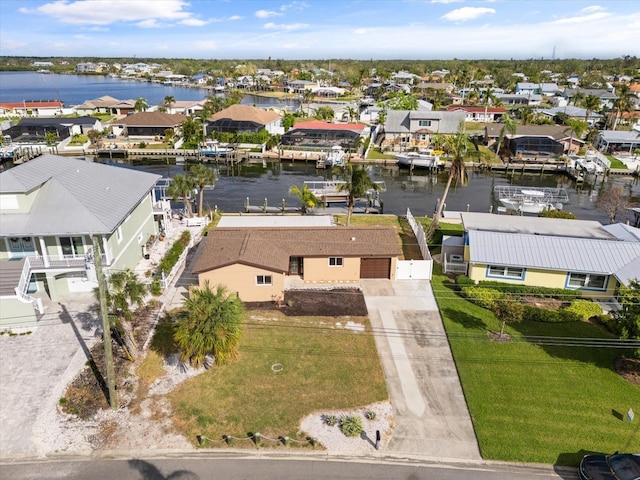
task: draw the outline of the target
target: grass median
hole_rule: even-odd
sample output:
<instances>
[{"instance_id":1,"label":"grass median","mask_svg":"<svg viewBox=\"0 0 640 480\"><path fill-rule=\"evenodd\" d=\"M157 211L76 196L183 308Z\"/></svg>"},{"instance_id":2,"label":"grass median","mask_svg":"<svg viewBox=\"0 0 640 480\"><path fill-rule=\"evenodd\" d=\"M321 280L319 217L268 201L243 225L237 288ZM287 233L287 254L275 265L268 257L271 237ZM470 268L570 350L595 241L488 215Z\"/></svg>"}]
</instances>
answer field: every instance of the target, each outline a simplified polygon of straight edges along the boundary
<instances>
[{"instance_id":1,"label":"grass median","mask_svg":"<svg viewBox=\"0 0 640 480\"><path fill-rule=\"evenodd\" d=\"M637 420L631 423L624 417L629 408L640 409L640 387L627 382L612 369L617 356L630 352L610 348L571 346L562 339L589 338L612 338L598 326L586 322L554 323L523 322L507 326L505 332L513 336L508 343L491 342L487 335L489 331L500 331L500 324L492 313L459 297L446 276L435 274L432 283L450 343L483 457L487 459L567 465L576 465L586 452L637 451L640 444L640 433ZM554 337L553 345L542 346L529 343L523 336Z\"/></svg>"},{"instance_id":2,"label":"grass median","mask_svg":"<svg viewBox=\"0 0 640 480\"><path fill-rule=\"evenodd\" d=\"M306 440L299 432L299 424L303 417L313 412L358 407L389 399L387 389L368 319L364 317L350 318L353 323L361 325L362 331L344 327L348 319L321 317L286 317L277 311L252 311L247 314L238 360L228 365L214 367L206 372L183 383L170 396L174 414L174 425L195 444L198 434L212 440L204 445L208 447L224 446L223 436L246 437L249 432L258 432L268 437L288 436L293 439ZM235 442L237 447L250 446L250 442ZM163 350L172 349L165 342Z\"/></svg>"}]
</instances>

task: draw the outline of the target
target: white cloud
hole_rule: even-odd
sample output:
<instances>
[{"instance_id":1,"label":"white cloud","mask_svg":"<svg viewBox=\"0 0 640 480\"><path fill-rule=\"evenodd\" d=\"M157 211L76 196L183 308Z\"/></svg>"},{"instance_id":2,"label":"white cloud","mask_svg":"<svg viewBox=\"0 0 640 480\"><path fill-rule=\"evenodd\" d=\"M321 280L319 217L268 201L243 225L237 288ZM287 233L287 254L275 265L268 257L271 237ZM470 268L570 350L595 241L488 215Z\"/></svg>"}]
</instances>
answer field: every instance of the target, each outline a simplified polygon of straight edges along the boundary
<instances>
[{"instance_id":1,"label":"white cloud","mask_svg":"<svg viewBox=\"0 0 640 480\"><path fill-rule=\"evenodd\" d=\"M233 15L228 18L228 20L232 21L236 21L244 19L244 17L239 15Z\"/></svg>"},{"instance_id":2,"label":"white cloud","mask_svg":"<svg viewBox=\"0 0 640 480\"><path fill-rule=\"evenodd\" d=\"M590 22L603 19L610 16L611 14L604 12L597 12L592 14L580 16L570 17L559 19L553 22L555 24L570 24L583 23Z\"/></svg>"},{"instance_id":3,"label":"white cloud","mask_svg":"<svg viewBox=\"0 0 640 480\"><path fill-rule=\"evenodd\" d=\"M266 29L275 30L288 31L292 31L304 29L308 27L308 24L301 23L285 24L274 24L276 23L265 23L264 28Z\"/></svg>"},{"instance_id":4,"label":"white cloud","mask_svg":"<svg viewBox=\"0 0 640 480\"><path fill-rule=\"evenodd\" d=\"M292 9L299 10L303 10L309 7L309 6L306 2L302 1L294 1L289 4L284 4L278 9L282 12L286 12L288 10Z\"/></svg>"},{"instance_id":5,"label":"white cloud","mask_svg":"<svg viewBox=\"0 0 640 480\"><path fill-rule=\"evenodd\" d=\"M605 10L605 8L601 6L595 5L593 5L583 8L581 11L585 13L589 13L594 12Z\"/></svg>"},{"instance_id":6,"label":"white cloud","mask_svg":"<svg viewBox=\"0 0 640 480\"><path fill-rule=\"evenodd\" d=\"M369 33L369 29L364 28L354 29L353 33L357 35L364 35Z\"/></svg>"},{"instance_id":7,"label":"white cloud","mask_svg":"<svg viewBox=\"0 0 640 480\"><path fill-rule=\"evenodd\" d=\"M0 50L8 50L19 49L29 45L23 42L17 41L10 39L6 39L8 40L4 40L0 41Z\"/></svg>"},{"instance_id":8,"label":"white cloud","mask_svg":"<svg viewBox=\"0 0 640 480\"><path fill-rule=\"evenodd\" d=\"M88 36L83 34L76 34L78 35L74 35L74 38L83 40L92 38Z\"/></svg>"},{"instance_id":9,"label":"white cloud","mask_svg":"<svg viewBox=\"0 0 640 480\"><path fill-rule=\"evenodd\" d=\"M141 28L159 28L162 26L155 20L157 19L148 19L136 23L137 26Z\"/></svg>"},{"instance_id":10,"label":"white cloud","mask_svg":"<svg viewBox=\"0 0 640 480\"><path fill-rule=\"evenodd\" d=\"M431 3L437 3L446 4L463 2L465 0L431 0Z\"/></svg>"},{"instance_id":11,"label":"white cloud","mask_svg":"<svg viewBox=\"0 0 640 480\"><path fill-rule=\"evenodd\" d=\"M181 20L179 23L183 25L199 27L199 26L203 26L207 24L209 22L194 18L186 18L188 19Z\"/></svg>"},{"instance_id":12,"label":"white cloud","mask_svg":"<svg viewBox=\"0 0 640 480\"><path fill-rule=\"evenodd\" d=\"M268 10L259 10L255 12L255 16L259 18L268 18L281 15L283 14L274 11Z\"/></svg>"},{"instance_id":13,"label":"white cloud","mask_svg":"<svg viewBox=\"0 0 640 480\"><path fill-rule=\"evenodd\" d=\"M109 1L97 0L57 0L32 8L24 7L18 10L22 13L31 15L40 14L55 18L61 22L80 25L86 24L91 25L105 25L120 22L135 22L145 27L152 21L157 20L172 21L183 20L191 18L191 13L184 10L189 4L183 0L162 0L158 1L136 0L113 0Z\"/></svg>"},{"instance_id":14,"label":"white cloud","mask_svg":"<svg viewBox=\"0 0 640 480\"><path fill-rule=\"evenodd\" d=\"M496 10L492 8L480 7L464 7L457 9L453 10L442 16L441 19L456 22L463 22L475 19L488 14L495 14Z\"/></svg>"}]
</instances>

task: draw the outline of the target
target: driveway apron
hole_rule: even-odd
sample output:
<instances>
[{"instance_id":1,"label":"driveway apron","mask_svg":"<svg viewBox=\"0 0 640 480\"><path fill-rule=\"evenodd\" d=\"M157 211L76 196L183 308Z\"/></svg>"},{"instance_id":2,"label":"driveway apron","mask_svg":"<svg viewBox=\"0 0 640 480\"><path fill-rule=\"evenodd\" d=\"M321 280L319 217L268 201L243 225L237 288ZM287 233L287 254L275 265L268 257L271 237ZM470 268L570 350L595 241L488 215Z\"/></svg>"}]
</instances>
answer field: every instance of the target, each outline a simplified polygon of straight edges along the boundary
<instances>
[{"instance_id":1,"label":"driveway apron","mask_svg":"<svg viewBox=\"0 0 640 480\"><path fill-rule=\"evenodd\" d=\"M481 460L480 454L471 420L443 325L430 283L426 280L392 280L361 280L363 291L387 383L396 418L392 437L387 447L387 452L443 458Z\"/></svg>"}]
</instances>

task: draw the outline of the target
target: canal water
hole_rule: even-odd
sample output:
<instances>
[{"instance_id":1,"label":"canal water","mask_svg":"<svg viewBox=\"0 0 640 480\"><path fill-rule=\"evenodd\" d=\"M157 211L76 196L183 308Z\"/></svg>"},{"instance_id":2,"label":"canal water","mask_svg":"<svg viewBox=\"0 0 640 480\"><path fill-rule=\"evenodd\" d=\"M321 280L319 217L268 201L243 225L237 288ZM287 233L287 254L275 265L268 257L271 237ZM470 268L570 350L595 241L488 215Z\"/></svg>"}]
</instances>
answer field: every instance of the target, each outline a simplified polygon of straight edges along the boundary
<instances>
[{"instance_id":1,"label":"canal water","mask_svg":"<svg viewBox=\"0 0 640 480\"><path fill-rule=\"evenodd\" d=\"M297 198L287 192L292 185L302 186L304 181L337 180L330 170L316 170L315 162L261 161L231 166L211 164L217 170L218 176L214 189L205 189L204 201L207 208L216 208L227 213L243 211L246 200L253 206L262 206L266 199L268 206L281 206L283 199L288 207L298 206ZM640 186L637 179L631 177L613 176L595 179L592 184L578 185L563 174L523 174L507 175L503 173L480 171L471 171L467 187L452 185L446 200L446 211L495 212L500 204L493 194L494 186L507 185L564 188L570 200L563 205L563 210L574 213L579 219L609 223L607 216L594 206L599 194L614 184L623 185L634 203L640 203ZM409 207L413 214L419 216L432 216L448 179L446 171L436 175L421 171L410 172L390 163L386 165L376 164L365 167L373 180L385 181L386 191L379 194L384 206L384 213L403 215ZM173 159L159 161L131 160L121 165L169 177L185 172L189 165L176 165ZM617 221L626 221L627 216L621 216Z\"/></svg>"}]
</instances>

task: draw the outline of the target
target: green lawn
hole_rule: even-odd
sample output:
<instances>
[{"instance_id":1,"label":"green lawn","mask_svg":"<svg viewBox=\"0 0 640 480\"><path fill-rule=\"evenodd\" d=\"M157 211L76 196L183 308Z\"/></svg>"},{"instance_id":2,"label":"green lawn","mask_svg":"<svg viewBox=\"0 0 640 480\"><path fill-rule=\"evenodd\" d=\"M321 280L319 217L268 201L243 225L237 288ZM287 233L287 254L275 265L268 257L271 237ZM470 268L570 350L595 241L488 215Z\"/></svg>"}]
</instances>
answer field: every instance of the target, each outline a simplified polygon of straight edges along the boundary
<instances>
[{"instance_id":1,"label":"green lawn","mask_svg":"<svg viewBox=\"0 0 640 480\"><path fill-rule=\"evenodd\" d=\"M611 162L611 166L609 166L613 169L627 169L627 166L621 161L610 154L606 154L606 156Z\"/></svg>"},{"instance_id":2,"label":"green lawn","mask_svg":"<svg viewBox=\"0 0 640 480\"><path fill-rule=\"evenodd\" d=\"M203 435L215 441L204 444L213 447L226 445L220 441L223 435L243 437L249 432L259 432L265 436L276 438L280 435L305 440L298 432L300 420L309 413L326 410L351 408L388 400L388 392L368 320L364 318L351 319L365 324L367 331L358 333L336 326L336 321L344 323L346 319L316 318L287 318L277 312L253 312L252 319L248 319L241 342L239 360L228 365L216 367L182 384L169 396L175 414L174 424L195 444L197 435ZM273 364L282 364L282 371L276 374L272 371ZM236 443L248 447L248 443Z\"/></svg>"},{"instance_id":3,"label":"green lawn","mask_svg":"<svg viewBox=\"0 0 640 480\"><path fill-rule=\"evenodd\" d=\"M623 419L629 408L640 411L640 388L625 381L611 369L615 358L625 352L613 349L566 346L539 346L525 342L521 335L534 335L558 337L608 337L598 326L586 323L549 324L524 322L506 327L505 331L514 337L508 344L488 341L487 331L499 331L500 325L491 312L474 305L458 296L447 278L441 275L434 275L433 287L442 315L474 425L483 458L510 461L576 465L584 452L640 451L640 431L637 420L633 424Z\"/></svg>"}]
</instances>

